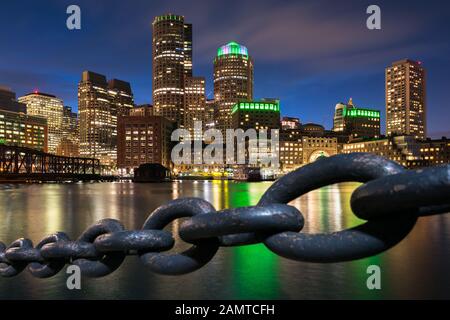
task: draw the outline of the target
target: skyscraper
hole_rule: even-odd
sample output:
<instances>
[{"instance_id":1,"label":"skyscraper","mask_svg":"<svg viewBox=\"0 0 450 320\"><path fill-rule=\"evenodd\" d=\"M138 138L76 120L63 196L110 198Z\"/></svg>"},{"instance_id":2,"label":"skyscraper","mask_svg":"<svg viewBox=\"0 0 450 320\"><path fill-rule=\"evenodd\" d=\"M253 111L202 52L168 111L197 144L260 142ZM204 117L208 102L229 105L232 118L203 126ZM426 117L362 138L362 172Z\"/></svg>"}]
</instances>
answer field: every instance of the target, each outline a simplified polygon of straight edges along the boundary
<instances>
[{"instance_id":1,"label":"skyscraper","mask_svg":"<svg viewBox=\"0 0 450 320\"><path fill-rule=\"evenodd\" d=\"M63 113L62 136L56 148L56 155L78 157L79 155L79 141L78 118L78 113L72 112L72 108L69 106L64 106Z\"/></svg>"},{"instance_id":2,"label":"skyscraper","mask_svg":"<svg viewBox=\"0 0 450 320\"><path fill-rule=\"evenodd\" d=\"M108 94L113 108L115 108L116 115L117 117L129 114L130 110L134 107L134 101L133 94L131 88L130 83L117 79L113 79L108 82Z\"/></svg>"},{"instance_id":3,"label":"skyscraper","mask_svg":"<svg viewBox=\"0 0 450 320\"><path fill-rule=\"evenodd\" d=\"M113 166L116 164L117 154L117 117L121 114L127 114L127 112L133 104L133 95L129 83L115 79L108 83L105 76L89 71L84 71L78 87L78 102L80 141L80 155L88 157L98 158L102 164Z\"/></svg>"},{"instance_id":4,"label":"skyscraper","mask_svg":"<svg viewBox=\"0 0 450 320\"><path fill-rule=\"evenodd\" d=\"M386 82L385 86L386 92L386 127L387 135L411 135L419 139L425 139L427 134L426 129L426 92L425 71L420 62L405 59L393 63L392 66L386 68Z\"/></svg>"},{"instance_id":5,"label":"skyscraper","mask_svg":"<svg viewBox=\"0 0 450 320\"><path fill-rule=\"evenodd\" d=\"M154 109L155 115L161 115L172 121L176 121L180 127L184 121L184 77L192 75L192 26L184 23L184 17L177 15L163 15L155 18L153 22L153 40L152 44L153 64L153 70L152 87Z\"/></svg>"},{"instance_id":6,"label":"skyscraper","mask_svg":"<svg viewBox=\"0 0 450 320\"><path fill-rule=\"evenodd\" d=\"M193 39L192 34L192 24L185 24L184 27L184 54L185 58L184 63L184 72L185 76L190 77L191 77L193 73L192 71L193 65L192 60L193 62L192 55L192 43Z\"/></svg>"},{"instance_id":7,"label":"skyscraper","mask_svg":"<svg viewBox=\"0 0 450 320\"><path fill-rule=\"evenodd\" d=\"M194 135L194 127L195 121L202 121L202 131L206 128L206 108L205 85L205 77L185 77L185 90L184 94L185 106L185 111L184 126ZM200 132L199 135L194 137L195 139L200 140L204 132Z\"/></svg>"},{"instance_id":8,"label":"skyscraper","mask_svg":"<svg viewBox=\"0 0 450 320\"><path fill-rule=\"evenodd\" d=\"M63 109L63 122L62 126L64 134L64 135L69 136L67 135L72 135L76 136L77 134L78 128L78 117L77 113L73 112L72 113L72 108L69 106L64 106Z\"/></svg>"},{"instance_id":9,"label":"skyscraper","mask_svg":"<svg viewBox=\"0 0 450 320\"><path fill-rule=\"evenodd\" d=\"M36 91L19 98L18 100L26 105L27 113L29 115L39 116L47 119L48 131L48 153L56 153L56 148L63 134L63 101L55 96L50 94L43 93Z\"/></svg>"},{"instance_id":10,"label":"skyscraper","mask_svg":"<svg viewBox=\"0 0 450 320\"><path fill-rule=\"evenodd\" d=\"M218 113L217 128L221 130L232 128L231 112L233 106L240 101L248 100L249 101L253 99L253 64L252 60L248 54L247 48L235 42L231 42L218 49L216 57L214 61L214 97Z\"/></svg>"}]
</instances>

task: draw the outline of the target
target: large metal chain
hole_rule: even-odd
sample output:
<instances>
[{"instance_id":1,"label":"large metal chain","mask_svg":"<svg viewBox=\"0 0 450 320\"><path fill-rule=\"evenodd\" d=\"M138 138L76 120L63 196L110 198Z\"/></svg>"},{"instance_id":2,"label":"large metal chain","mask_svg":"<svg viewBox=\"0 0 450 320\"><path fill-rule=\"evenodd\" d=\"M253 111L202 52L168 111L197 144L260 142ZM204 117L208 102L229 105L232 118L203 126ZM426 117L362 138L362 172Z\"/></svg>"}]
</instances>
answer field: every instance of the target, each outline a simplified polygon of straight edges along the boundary
<instances>
[{"instance_id":1,"label":"large metal chain","mask_svg":"<svg viewBox=\"0 0 450 320\"><path fill-rule=\"evenodd\" d=\"M8 246L0 242L0 275L4 277L14 277L26 268L35 277L44 278L56 275L67 263L79 266L83 275L90 277L101 277L109 274L118 268L128 255L138 255L143 264L156 273L170 275L186 274L202 267L212 259L220 247L225 247L262 243L273 252L288 259L310 262L337 262L354 260L374 255L389 249L406 237L413 228L417 220L421 216L450 212L450 165L439 166L416 170L408 170L396 163L379 156L363 153L355 153L324 158L300 168L279 179L266 191L257 205L218 211L207 201L197 198L182 198L174 200L158 208L149 215L141 230L126 230L118 220L104 219L91 226L76 240L72 240L64 233L60 232L46 237L34 247L31 240L22 238L15 241ZM300 232L304 224L304 218L300 211L287 203L313 190L332 184L347 181L354 181L364 183L352 193L351 206L355 216L368 221L356 227L337 232L321 234L308 234ZM175 242L172 234L164 229L168 224L179 218L185 218L179 228L179 238L193 245L181 253L169 253Z\"/></svg>"}]
</instances>

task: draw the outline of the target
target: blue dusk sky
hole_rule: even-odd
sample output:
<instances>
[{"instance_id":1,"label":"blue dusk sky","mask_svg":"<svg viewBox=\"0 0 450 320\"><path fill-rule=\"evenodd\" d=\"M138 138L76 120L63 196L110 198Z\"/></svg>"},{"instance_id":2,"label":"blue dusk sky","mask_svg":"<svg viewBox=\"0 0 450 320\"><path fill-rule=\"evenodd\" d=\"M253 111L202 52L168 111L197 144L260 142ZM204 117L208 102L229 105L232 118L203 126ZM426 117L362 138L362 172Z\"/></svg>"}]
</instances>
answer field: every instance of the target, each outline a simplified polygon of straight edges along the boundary
<instances>
[{"instance_id":1,"label":"blue dusk sky","mask_svg":"<svg viewBox=\"0 0 450 320\"><path fill-rule=\"evenodd\" d=\"M421 61L427 72L428 134L433 137L450 136L450 1L351 1L319 0L301 1L265 0L234 1L198 0L154 0L102 1L82 0L26 1L2 1L0 13L0 84L10 87L20 96L35 90L53 94L63 99L65 104L77 109L77 85L84 69L104 74L110 79L116 78L131 82L136 103L151 103L151 23L155 16L167 13L184 15L186 22L193 24L194 75L207 77L207 97L213 98L212 80L213 60L218 47L233 40L246 46L254 61L255 71L254 90L255 98L272 97L280 98L283 115L300 117L301 121L321 123L330 130L335 103L346 102L351 96L356 106L381 109L384 129L385 96L384 91L384 69L394 61L407 58ZM66 8L73 3L81 7L82 30L69 31L66 27ZM366 25L366 7L376 3L381 9L381 30L367 30Z\"/></svg>"}]
</instances>

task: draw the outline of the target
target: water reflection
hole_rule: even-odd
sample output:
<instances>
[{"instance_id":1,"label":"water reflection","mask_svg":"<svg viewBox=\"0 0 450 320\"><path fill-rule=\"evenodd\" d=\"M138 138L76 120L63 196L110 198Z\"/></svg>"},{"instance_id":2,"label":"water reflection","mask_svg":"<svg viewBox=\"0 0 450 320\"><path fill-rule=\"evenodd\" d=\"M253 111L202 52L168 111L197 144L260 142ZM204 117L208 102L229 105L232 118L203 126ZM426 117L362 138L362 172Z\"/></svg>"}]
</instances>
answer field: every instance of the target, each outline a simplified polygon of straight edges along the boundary
<instances>
[{"instance_id":1,"label":"water reflection","mask_svg":"<svg viewBox=\"0 0 450 320\"><path fill-rule=\"evenodd\" d=\"M376 299L381 298L449 298L450 278L447 274L450 264L449 252L450 238L450 215L421 218L414 229L406 239L389 251L374 257L351 262L332 264L317 264L296 262L278 257L262 245L256 245L234 248L222 248L213 260L201 270L188 275L173 277L155 275L143 267L135 257L131 257L112 275L99 279L83 279L81 291L68 291L65 286L66 276L63 271L51 279L35 279L26 272L12 279L0 279L0 298L55 299L83 298L152 299L172 299L289 298L293 299L310 298L337 299L342 298ZM172 183L154 184L114 183L35 185L0 185L0 239L7 243L25 235L37 243L44 235L64 229L73 239L95 221L107 217L120 219L127 228L140 228L149 213L157 207L173 198L194 196L208 200L218 209L251 205L255 205L270 183L241 183L229 181L181 181ZM349 202L351 193L358 185L353 182L326 187L303 196L291 203L303 213L306 222L303 232L315 233L337 231L363 223L351 213ZM371 291L366 288L366 267L372 264L378 264L382 270L382 291ZM177 238L174 251L184 250L187 246ZM176 234L179 226L177 222L167 228Z\"/></svg>"}]
</instances>

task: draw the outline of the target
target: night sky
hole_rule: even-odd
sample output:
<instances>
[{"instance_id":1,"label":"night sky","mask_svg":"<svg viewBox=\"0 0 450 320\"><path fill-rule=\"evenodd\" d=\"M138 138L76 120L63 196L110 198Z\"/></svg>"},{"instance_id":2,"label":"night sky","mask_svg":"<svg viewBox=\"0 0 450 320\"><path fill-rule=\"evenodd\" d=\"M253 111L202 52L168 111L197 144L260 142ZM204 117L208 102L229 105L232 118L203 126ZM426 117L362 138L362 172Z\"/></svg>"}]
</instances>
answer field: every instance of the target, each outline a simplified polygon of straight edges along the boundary
<instances>
[{"instance_id":1,"label":"night sky","mask_svg":"<svg viewBox=\"0 0 450 320\"><path fill-rule=\"evenodd\" d=\"M247 46L255 66L254 98L273 97L281 99L282 115L299 116L302 122L318 122L331 129L335 103L352 98L356 106L380 109L383 115L383 131L385 102L384 85L384 69L394 61L406 58L422 61L427 71L428 134L433 137L450 136L450 5L448 1L319 1L300 1L258 0L244 1L188 0L96 1L90 0L26 1L2 1L0 12L0 84L11 87L19 96L37 89L64 99L65 104L77 109L77 86L83 70L89 70L131 82L137 104L151 103L151 23L156 15L168 13L184 15L187 22L193 24L194 76L206 76L208 97L213 98L212 80L213 60L218 47L233 40ZM66 7L71 4L80 5L82 13L82 30L69 31L66 27ZM366 26L366 7L371 4L380 5L382 15L382 30L368 30Z\"/></svg>"}]
</instances>

